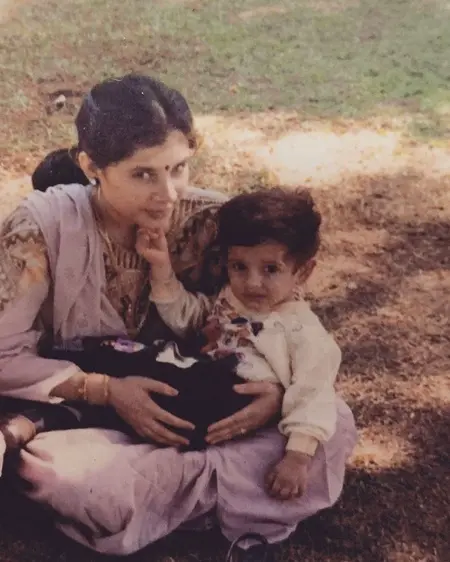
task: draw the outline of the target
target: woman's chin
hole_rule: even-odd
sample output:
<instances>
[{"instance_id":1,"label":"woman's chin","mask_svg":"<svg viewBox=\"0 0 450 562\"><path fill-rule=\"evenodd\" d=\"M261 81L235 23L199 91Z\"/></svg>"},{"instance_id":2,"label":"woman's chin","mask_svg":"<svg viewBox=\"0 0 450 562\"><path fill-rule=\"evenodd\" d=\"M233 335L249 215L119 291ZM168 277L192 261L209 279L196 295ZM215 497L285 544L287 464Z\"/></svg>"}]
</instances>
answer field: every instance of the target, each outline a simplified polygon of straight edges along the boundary
<instances>
[{"instance_id":1,"label":"woman's chin","mask_svg":"<svg viewBox=\"0 0 450 562\"><path fill-rule=\"evenodd\" d=\"M160 218L156 218L148 216L143 219L145 220L140 221L138 226L142 229L151 231L162 230L165 234L170 230L171 224L171 214Z\"/></svg>"}]
</instances>

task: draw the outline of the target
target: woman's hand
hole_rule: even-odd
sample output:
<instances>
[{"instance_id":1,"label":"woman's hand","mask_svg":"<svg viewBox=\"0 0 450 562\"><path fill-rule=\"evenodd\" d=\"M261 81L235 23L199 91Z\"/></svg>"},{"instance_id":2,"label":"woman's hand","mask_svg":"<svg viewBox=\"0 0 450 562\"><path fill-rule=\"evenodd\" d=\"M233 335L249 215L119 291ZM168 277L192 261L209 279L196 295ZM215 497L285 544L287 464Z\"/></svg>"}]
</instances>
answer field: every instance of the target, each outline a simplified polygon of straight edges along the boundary
<instances>
[{"instance_id":1,"label":"woman's hand","mask_svg":"<svg viewBox=\"0 0 450 562\"><path fill-rule=\"evenodd\" d=\"M241 437L247 433L263 427L270 421L280 412L282 399L284 393L283 388L279 385L274 383L261 381L245 383L235 386L234 390L240 394L254 395L255 399L250 405L233 415L212 425L208 429L207 442L212 445L237 437Z\"/></svg>"},{"instance_id":2,"label":"woman's hand","mask_svg":"<svg viewBox=\"0 0 450 562\"><path fill-rule=\"evenodd\" d=\"M138 231L136 241L136 251L151 264L151 280L154 282L164 282L168 280L173 276L173 272L170 257L166 236L162 229L151 231L141 229Z\"/></svg>"},{"instance_id":3,"label":"woman's hand","mask_svg":"<svg viewBox=\"0 0 450 562\"><path fill-rule=\"evenodd\" d=\"M179 393L168 385L158 381L137 376L130 376L123 379L110 378L109 385L109 402L124 421L128 423L138 434L144 438L150 439L158 443L171 446L188 445L189 441L166 428L163 424L182 429L194 429L193 424L177 417L159 407L150 397L150 392L170 396L175 396Z\"/></svg>"}]
</instances>

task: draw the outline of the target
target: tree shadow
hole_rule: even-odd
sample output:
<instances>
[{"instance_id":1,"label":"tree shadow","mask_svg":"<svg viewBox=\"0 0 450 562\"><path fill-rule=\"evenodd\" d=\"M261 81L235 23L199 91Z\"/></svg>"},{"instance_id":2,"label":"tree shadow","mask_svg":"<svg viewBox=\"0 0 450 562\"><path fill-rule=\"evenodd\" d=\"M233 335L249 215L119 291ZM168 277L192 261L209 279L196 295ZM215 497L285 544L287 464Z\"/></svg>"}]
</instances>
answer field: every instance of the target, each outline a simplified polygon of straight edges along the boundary
<instances>
[{"instance_id":1,"label":"tree shadow","mask_svg":"<svg viewBox=\"0 0 450 562\"><path fill-rule=\"evenodd\" d=\"M369 560L376 562L383 562L390 559L389 554L399 547L400 552L406 544L418 546L423 554L432 555L448 553L450 545L448 533L448 516L450 501L447 492L450 481L448 470L450 458L448 447L448 429L450 421L449 410L425 408L414 411L415 415L404 430L414 447L406 465L389 468L379 468L375 465L364 467L354 467L349 470L343 495L337 507L300 525L295 538L308 549L331 556L330 560L339 560L339 555L349 557L353 560ZM376 405L370 418L374 420L381 417Z\"/></svg>"},{"instance_id":2,"label":"tree shadow","mask_svg":"<svg viewBox=\"0 0 450 562\"><path fill-rule=\"evenodd\" d=\"M342 379L348 400L361 430L376 427L385 441L396 434L412 445L407 461L387 467L371 462L364 466L354 465L350 468L342 497L334 508L303 522L280 554L280 559L339 562L343 560L384 562L397 552L409 555L416 549L421 559L444 560L450 549L446 519L450 510L448 494L450 461L448 446L449 411L425 395L421 401L408 397L406 389L416 387L425 378L450 372L450 335L442 329L441 317L447 318L448 294L445 284L450 264L450 220L440 194L445 183L419 175L402 173L354 180L354 188L338 190L339 196L330 197L330 191L317 193L318 202L329 220L326 227L323 264L337 256L352 256L367 267L365 273L337 271L326 288L311 295L312 305L327 327L335 332L343 351ZM76 545L52 529L50 516L43 517L42 511L14 494L4 482L0 482L0 517L1 525L0 546L10 557L26 562L87 560L91 561L116 559L98 555ZM183 559L222 561L228 544L217 530L205 533L177 533L127 558L133 561ZM374 230L385 234L377 243L364 242L364 233ZM428 274L437 278L432 288L421 283ZM345 230L349 235L344 243L334 232ZM433 204L422 205L425 190ZM373 400L373 388L379 392ZM403 384L401 393L396 383Z\"/></svg>"}]
</instances>

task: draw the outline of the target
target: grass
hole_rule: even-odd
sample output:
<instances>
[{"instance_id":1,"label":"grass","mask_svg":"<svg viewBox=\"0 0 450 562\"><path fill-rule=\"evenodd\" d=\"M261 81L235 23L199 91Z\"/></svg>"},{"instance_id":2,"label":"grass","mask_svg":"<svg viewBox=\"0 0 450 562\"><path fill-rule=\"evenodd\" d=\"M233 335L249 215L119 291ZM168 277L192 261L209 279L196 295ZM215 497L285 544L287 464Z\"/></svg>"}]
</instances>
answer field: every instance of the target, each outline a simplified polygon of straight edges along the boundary
<instances>
[{"instance_id":1,"label":"grass","mask_svg":"<svg viewBox=\"0 0 450 562\"><path fill-rule=\"evenodd\" d=\"M263 111L275 108L299 110L304 116L335 117L366 117L380 113L412 116L410 125L414 133L423 136L448 136L450 67L448 55L450 51L450 12L445 0L380 0L374 3L369 0L335 0L314 2L310 0L284 0L268 5L262 0L219 0L157 1L137 0L127 3L116 0L46 0L46 10L42 9L41 2L31 0L22 3L16 17L5 26L0 41L0 67L7 80L3 82L0 102L3 118L0 127L0 154L3 162L26 163L25 154L37 156L43 145L47 148L73 139L71 122L82 92L92 83L105 77L133 70L153 73L185 92L197 113ZM55 93L62 90L68 92L68 105L62 112L49 116L46 111Z\"/></svg>"},{"instance_id":2,"label":"grass","mask_svg":"<svg viewBox=\"0 0 450 562\"><path fill-rule=\"evenodd\" d=\"M205 143L194 169L196 184L234 191L275 183L277 172L284 178L289 167L295 180L310 184L325 218L324 240L319 267L309 287L309 299L326 325L334 332L345 355L338 387L355 412L361 439L349 466L347 485L338 505L302 524L278 555L282 562L444 562L450 551L447 517L450 510L448 465L450 342L448 330L450 277L450 147L449 143L450 13L446 0L287 0L279 2L223 0L136 0L128 3L110 0L28 0L2 30L0 41L0 67L8 79L2 83L0 135L1 165L11 171L30 171L46 150L73 141L72 120L82 93L94 82L106 76L133 70L155 73L187 94L196 112ZM99 561L104 558L78 547L52 530L49 522L2 488L0 492L0 562ZM189 557L210 562L223 560L226 544L218 532L174 535L129 558L133 561L182 562ZM2 191L2 213L16 204L23 192L8 191L8 183ZM62 111L50 112L51 100L63 90L68 101ZM282 161L277 170L275 155ZM318 159L324 167L312 165Z\"/></svg>"}]
</instances>

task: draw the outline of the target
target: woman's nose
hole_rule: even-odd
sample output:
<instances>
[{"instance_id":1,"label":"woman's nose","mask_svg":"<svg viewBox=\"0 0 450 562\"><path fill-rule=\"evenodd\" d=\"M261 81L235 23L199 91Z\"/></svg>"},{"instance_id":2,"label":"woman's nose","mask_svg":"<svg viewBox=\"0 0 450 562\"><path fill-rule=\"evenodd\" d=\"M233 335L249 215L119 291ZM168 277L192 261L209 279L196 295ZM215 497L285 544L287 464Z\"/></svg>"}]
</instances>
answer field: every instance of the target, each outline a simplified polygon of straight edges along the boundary
<instances>
[{"instance_id":1,"label":"woman's nose","mask_svg":"<svg viewBox=\"0 0 450 562\"><path fill-rule=\"evenodd\" d=\"M167 177L162 179L159 190L158 197L161 201L168 203L175 203L178 198L178 194L176 189L171 178Z\"/></svg>"}]
</instances>

